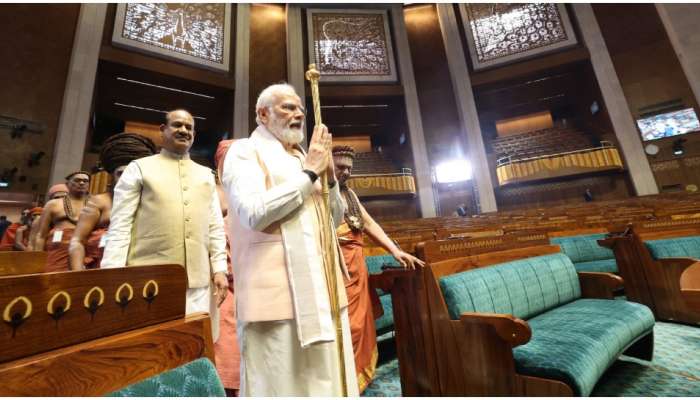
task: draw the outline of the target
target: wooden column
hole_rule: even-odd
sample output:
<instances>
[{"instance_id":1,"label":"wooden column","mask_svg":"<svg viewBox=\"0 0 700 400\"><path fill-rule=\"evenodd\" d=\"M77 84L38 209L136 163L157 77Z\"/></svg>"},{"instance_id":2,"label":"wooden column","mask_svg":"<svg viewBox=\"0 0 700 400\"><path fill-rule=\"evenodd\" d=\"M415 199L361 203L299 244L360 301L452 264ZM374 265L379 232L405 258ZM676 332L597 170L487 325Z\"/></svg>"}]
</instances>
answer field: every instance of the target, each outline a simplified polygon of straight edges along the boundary
<instances>
[{"instance_id":1,"label":"wooden column","mask_svg":"<svg viewBox=\"0 0 700 400\"><path fill-rule=\"evenodd\" d=\"M695 4L656 4L656 8L681 65L698 104L700 104L700 30L698 30L698 23L700 20L700 8Z\"/></svg>"},{"instance_id":2,"label":"wooden column","mask_svg":"<svg viewBox=\"0 0 700 400\"><path fill-rule=\"evenodd\" d=\"M235 52L235 72L234 107L233 139L246 138L250 135L249 120L250 109L249 102L249 78L250 56L250 4L240 3L236 5L237 13L236 19Z\"/></svg>"},{"instance_id":3,"label":"wooden column","mask_svg":"<svg viewBox=\"0 0 700 400\"><path fill-rule=\"evenodd\" d=\"M306 99L305 94L305 81L304 48L302 29L301 7L296 4L287 4L286 9L287 22L286 31L287 55L287 82L294 87L302 102L305 106ZM305 150L307 147L307 140L303 140L301 145Z\"/></svg>"},{"instance_id":4,"label":"wooden column","mask_svg":"<svg viewBox=\"0 0 700 400\"><path fill-rule=\"evenodd\" d=\"M95 83L97 67L107 8L107 4L82 4L80 10L66 83L51 167L48 186L63 182L65 176L74 171L81 169L86 143Z\"/></svg>"},{"instance_id":5,"label":"wooden column","mask_svg":"<svg viewBox=\"0 0 700 400\"><path fill-rule=\"evenodd\" d=\"M286 34L287 48L287 82L292 85L301 99L305 99L305 81L304 48L302 30L301 7L295 4L288 4L286 9L287 15L287 30Z\"/></svg>"},{"instance_id":6,"label":"wooden column","mask_svg":"<svg viewBox=\"0 0 700 400\"><path fill-rule=\"evenodd\" d=\"M469 158L472 165L473 176L477 190L481 212L492 212L497 211L497 205L476 107L468 68L452 3L437 4L437 11L448 63L451 79L460 120L468 146Z\"/></svg>"},{"instance_id":7,"label":"wooden column","mask_svg":"<svg viewBox=\"0 0 700 400\"><path fill-rule=\"evenodd\" d=\"M414 171L421 214L423 218L436 216L435 198L432 184L431 171L423 129L411 57L404 19L404 12L401 4L391 5L391 15L394 31L395 46L397 55L397 64L403 87L407 121L414 164Z\"/></svg>"},{"instance_id":8,"label":"wooden column","mask_svg":"<svg viewBox=\"0 0 700 400\"><path fill-rule=\"evenodd\" d=\"M655 194L659 192L647 159L643 149L641 140L606 45L592 8L590 4L578 3L573 5L574 13L578 21L583 41L589 50L591 63L616 135L625 159L628 170L637 196Z\"/></svg>"}]
</instances>

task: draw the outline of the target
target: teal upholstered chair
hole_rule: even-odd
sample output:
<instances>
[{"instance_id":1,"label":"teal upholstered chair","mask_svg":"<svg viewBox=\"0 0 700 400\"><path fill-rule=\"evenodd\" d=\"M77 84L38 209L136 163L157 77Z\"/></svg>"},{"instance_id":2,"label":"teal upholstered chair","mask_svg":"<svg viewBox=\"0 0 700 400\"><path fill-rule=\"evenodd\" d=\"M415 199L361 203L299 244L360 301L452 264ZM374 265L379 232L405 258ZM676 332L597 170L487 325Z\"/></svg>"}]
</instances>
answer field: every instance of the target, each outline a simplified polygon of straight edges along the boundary
<instances>
[{"instance_id":1,"label":"teal upholstered chair","mask_svg":"<svg viewBox=\"0 0 700 400\"><path fill-rule=\"evenodd\" d=\"M215 367L208 358L200 358L172 370L153 376L108 395L110 397L225 397L225 392Z\"/></svg>"},{"instance_id":2,"label":"teal upholstered chair","mask_svg":"<svg viewBox=\"0 0 700 400\"><path fill-rule=\"evenodd\" d=\"M555 244L560 246L562 252L570 258L578 272L603 272L618 273L616 261L613 251L607 248L598 245L597 240L605 238L605 234L591 234L563 237L550 238L550 243Z\"/></svg>"},{"instance_id":3,"label":"teal upholstered chair","mask_svg":"<svg viewBox=\"0 0 700 400\"><path fill-rule=\"evenodd\" d=\"M390 293L384 293L381 289L377 289L377 291L384 313L383 315L375 320L375 324L377 336L379 336L394 329L393 308ZM365 257L367 267L370 274L378 274L382 272L382 266L386 265L399 266L395 258L388 254L386 255L381 255Z\"/></svg>"},{"instance_id":4,"label":"teal upholstered chair","mask_svg":"<svg viewBox=\"0 0 700 400\"><path fill-rule=\"evenodd\" d=\"M601 375L631 344L652 332L654 324L654 316L647 306L622 300L582 299L578 273L568 256L557 253L489 266L442 277L439 282L450 317L457 320L463 312L509 314L527 321L532 333L530 341L513 349L516 373L562 381L572 388L575 395L589 396Z\"/></svg>"},{"instance_id":5,"label":"teal upholstered chair","mask_svg":"<svg viewBox=\"0 0 700 400\"><path fill-rule=\"evenodd\" d=\"M691 258L700 259L700 236L691 236L687 237L683 237L655 240L650 240L644 242L654 259L671 258Z\"/></svg>"}]
</instances>

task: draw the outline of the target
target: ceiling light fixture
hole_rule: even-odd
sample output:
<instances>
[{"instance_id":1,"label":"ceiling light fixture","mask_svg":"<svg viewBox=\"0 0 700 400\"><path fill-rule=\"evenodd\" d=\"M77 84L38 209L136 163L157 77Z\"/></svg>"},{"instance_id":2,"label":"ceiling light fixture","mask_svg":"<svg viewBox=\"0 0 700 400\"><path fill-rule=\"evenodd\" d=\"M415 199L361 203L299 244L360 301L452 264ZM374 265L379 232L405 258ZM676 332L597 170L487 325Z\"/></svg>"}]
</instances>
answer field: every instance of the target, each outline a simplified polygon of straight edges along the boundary
<instances>
[{"instance_id":1,"label":"ceiling light fixture","mask_svg":"<svg viewBox=\"0 0 700 400\"><path fill-rule=\"evenodd\" d=\"M153 84L145 82L129 79L121 77L117 77L116 80L147 86L180 93L188 94L209 99L214 100L215 97L194 92L177 89L160 85Z\"/></svg>"}]
</instances>

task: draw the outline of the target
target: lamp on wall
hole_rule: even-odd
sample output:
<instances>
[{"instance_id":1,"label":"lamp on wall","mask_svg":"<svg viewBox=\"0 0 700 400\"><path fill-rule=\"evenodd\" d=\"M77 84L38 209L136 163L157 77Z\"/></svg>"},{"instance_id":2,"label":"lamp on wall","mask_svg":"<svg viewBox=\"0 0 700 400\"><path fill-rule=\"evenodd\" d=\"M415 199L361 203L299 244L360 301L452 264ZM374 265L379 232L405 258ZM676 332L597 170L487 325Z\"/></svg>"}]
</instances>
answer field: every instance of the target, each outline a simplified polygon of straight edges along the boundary
<instances>
[{"instance_id":1,"label":"lamp on wall","mask_svg":"<svg viewBox=\"0 0 700 400\"><path fill-rule=\"evenodd\" d=\"M686 142L686 139L680 138L673 142L673 148L672 146L673 154L679 156L684 154L684 147L683 143Z\"/></svg>"}]
</instances>

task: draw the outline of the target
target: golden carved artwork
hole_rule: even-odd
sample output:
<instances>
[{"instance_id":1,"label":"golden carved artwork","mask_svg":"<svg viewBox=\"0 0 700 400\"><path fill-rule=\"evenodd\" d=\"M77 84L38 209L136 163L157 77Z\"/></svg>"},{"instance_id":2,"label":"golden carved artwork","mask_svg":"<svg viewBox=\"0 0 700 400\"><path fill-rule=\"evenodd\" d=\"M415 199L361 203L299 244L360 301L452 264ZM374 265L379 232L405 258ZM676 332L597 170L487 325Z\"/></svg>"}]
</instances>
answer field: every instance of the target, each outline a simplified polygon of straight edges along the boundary
<instances>
[{"instance_id":1,"label":"golden carved artwork","mask_svg":"<svg viewBox=\"0 0 700 400\"><path fill-rule=\"evenodd\" d=\"M84 299L83 303L85 308L87 309L91 309L91 305L90 298L91 298L93 293L96 292L99 294L99 300L97 304L98 307L102 305L104 302L105 295L103 290L99 287L95 286L96 287L91 288L85 296Z\"/></svg>"},{"instance_id":2,"label":"golden carved artwork","mask_svg":"<svg viewBox=\"0 0 700 400\"><path fill-rule=\"evenodd\" d=\"M57 309L54 306L54 302L60 297L64 298L66 303L65 306L61 312L61 315L70 310L72 304L70 295L65 291L59 291L53 295L47 304L47 312L49 315L56 316Z\"/></svg>"},{"instance_id":3,"label":"golden carved artwork","mask_svg":"<svg viewBox=\"0 0 700 400\"><path fill-rule=\"evenodd\" d=\"M120 285L115 293L115 302L121 305L124 305L121 296L122 290L127 289L129 293L128 297L126 299L126 303L127 303L133 299L134 293L133 287L128 283L124 282L126 283L124 283Z\"/></svg>"},{"instance_id":4,"label":"golden carved artwork","mask_svg":"<svg viewBox=\"0 0 700 400\"><path fill-rule=\"evenodd\" d=\"M31 316L33 309L32 303L27 297L23 296L18 296L11 301L4 309L3 314L3 320L8 323L12 323L12 316L11 311L14 305L21 301L27 306L21 320L25 320Z\"/></svg>"},{"instance_id":5,"label":"golden carved artwork","mask_svg":"<svg viewBox=\"0 0 700 400\"><path fill-rule=\"evenodd\" d=\"M158 283L154 280L151 280L147 281L143 288L142 293L142 297L145 299L152 298L157 296L159 292L159 288ZM148 288L151 286L155 287L154 288L154 291L149 297L148 292Z\"/></svg>"}]
</instances>

